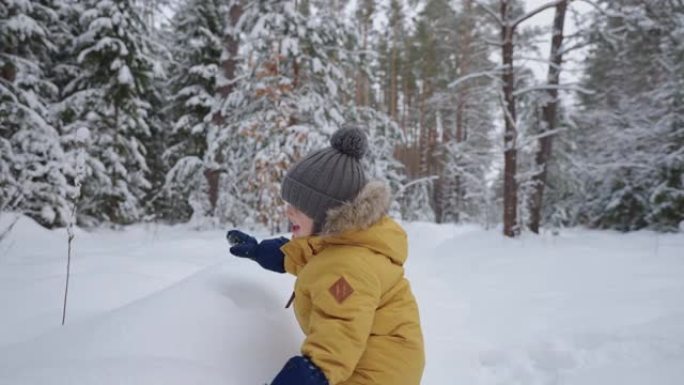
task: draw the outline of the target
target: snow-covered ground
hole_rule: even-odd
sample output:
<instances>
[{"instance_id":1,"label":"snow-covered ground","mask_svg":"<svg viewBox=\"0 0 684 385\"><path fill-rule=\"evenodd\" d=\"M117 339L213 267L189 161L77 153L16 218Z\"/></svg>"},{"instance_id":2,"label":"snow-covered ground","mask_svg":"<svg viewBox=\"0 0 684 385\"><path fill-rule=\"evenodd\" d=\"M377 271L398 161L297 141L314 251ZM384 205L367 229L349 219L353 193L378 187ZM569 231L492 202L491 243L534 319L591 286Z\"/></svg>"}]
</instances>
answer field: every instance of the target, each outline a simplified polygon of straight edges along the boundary
<instances>
[{"instance_id":1,"label":"snow-covered ground","mask_svg":"<svg viewBox=\"0 0 684 385\"><path fill-rule=\"evenodd\" d=\"M66 263L66 231L46 231L24 217L0 246L0 384L186 384L257 385L269 382L288 357L298 352L301 336L291 311L283 308L291 293L293 278L262 270L257 264L229 256L223 231L196 231L184 226L139 225L120 230L76 231L66 326L60 326ZM526 236L515 240L503 239L497 231L486 231L476 227L408 223L411 250L407 271L420 305L427 350L424 385L461 384L504 384L663 385L684 383L684 234L666 235L643 232L628 234L569 229L556 236ZM0 230L11 217L5 213L0 220Z\"/></svg>"}]
</instances>

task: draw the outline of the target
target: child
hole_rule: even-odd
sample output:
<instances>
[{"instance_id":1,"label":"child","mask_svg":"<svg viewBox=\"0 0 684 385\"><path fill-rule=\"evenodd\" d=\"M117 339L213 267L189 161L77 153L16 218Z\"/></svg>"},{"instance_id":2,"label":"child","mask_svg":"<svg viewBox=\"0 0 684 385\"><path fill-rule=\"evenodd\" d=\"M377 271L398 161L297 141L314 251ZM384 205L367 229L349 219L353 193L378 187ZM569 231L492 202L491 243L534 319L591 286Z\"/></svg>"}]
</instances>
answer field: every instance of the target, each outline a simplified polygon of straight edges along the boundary
<instances>
[{"instance_id":1,"label":"child","mask_svg":"<svg viewBox=\"0 0 684 385\"><path fill-rule=\"evenodd\" d=\"M281 196L287 205L287 215L292 224L293 239L280 238L265 240L259 243L252 237L236 230L229 231L228 237L236 245L231 248L231 254L252 259L267 269L282 273L286 271L296 276L294 306L296 317L306 337L301 348L301 355L291 358L273 380L272 385L419 385L424 367L424 349L417 305L408 282L404 277L403 265L407 257L407 239L404 230L387 215L391 199L388 185L377 181L367 182L360 161L367 148L366 137L359 129L345 128L333 134L330 147L308 155L289 170L282 184Z\"/></svg>"}]
</instances>

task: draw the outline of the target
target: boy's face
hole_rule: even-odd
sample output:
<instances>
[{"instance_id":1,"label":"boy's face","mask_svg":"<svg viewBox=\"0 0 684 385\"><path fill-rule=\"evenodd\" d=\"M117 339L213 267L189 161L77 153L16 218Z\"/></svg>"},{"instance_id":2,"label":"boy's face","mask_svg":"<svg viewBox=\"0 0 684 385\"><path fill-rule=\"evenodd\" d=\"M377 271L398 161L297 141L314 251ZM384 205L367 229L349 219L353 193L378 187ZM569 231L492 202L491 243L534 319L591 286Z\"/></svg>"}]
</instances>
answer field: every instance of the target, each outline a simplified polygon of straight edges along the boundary
<instances>
[{"instance_id":1,"label":"boy's face","mask_svg":"<svg viewBox=\"0 0 684 385\"><path fill-rule=\"evenodd\" d=\"M286 214L289 220L292 224L292 230L293 238L304 237L311 235L313 233L314 221L308 216L291 205L288 204L286 208Z\"/></svg>"}]
</instances>

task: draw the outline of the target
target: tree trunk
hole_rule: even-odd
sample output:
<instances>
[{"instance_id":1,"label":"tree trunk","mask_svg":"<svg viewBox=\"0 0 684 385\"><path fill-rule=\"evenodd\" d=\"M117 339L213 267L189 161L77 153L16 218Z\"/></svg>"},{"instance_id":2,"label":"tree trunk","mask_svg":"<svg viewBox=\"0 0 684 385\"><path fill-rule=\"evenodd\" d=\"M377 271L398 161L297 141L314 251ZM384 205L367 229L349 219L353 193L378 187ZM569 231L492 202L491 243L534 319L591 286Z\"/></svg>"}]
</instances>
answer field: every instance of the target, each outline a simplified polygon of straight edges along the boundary
<instances>
[{"instance_id":1,"label":"tree trunk","mask_svg":"<svg viewBox=\"0 0 684 385\"><path fill-rule=\"evenodd\" d=\"M243 12L241 1L235 0L232 4L229 10L229 24L228 32L224 34L224 48L227 54L221 64L221 69L225 78L229 82L217 88L217 92L221 99L225 100L232 92L235 86L234 80L235 78L238 60L237 58L239 46L239 32L236 27ZM208 198L210 206L210 212L207 214L214 217L219 196L220 166L223 160L219 153L218 159L213 163L219 165L217 168L207 167L204 171L204 175L208 185ZM224 121L224 117L219 110L212 117L212 123L216 125L221 125Z\"/></svg>"},{"instance_id":2,"label":"tree trunk","mask_svg":"<svg viewBox=\"0 0 684 385\"><path fill-rule=\"evenodd\" d=\"M542 107L543 122L542 126L541 135L555 129L557 117L558 93L557 87L559 80L563 55L561 51L564 36L563 32L565 15L568 3L566 0L556 5L555 12L550 58L550 63L548 71L548 99ZM532 177L533 185L533 192L530 200L531 218L529 227L534 233L538 233L541 219L541 213L543 198L547 175L548 163L551 156L553 135L546 135L539 138L539 147L535 157L535 162L539 172Z\"/></svg>"},{"instance_id":3,"label":"tree trunk","mask_svg":"<svg viewBox=\"0 0 684 385\"><path fill-rule=\"evenodd\" d=\"M360 68L356 74L356 95L355 99L358 106L369 106L369 82L368 78L364 72ZM370 26L368 22L367 23L368 18L363 19L362 32L362 51L365 57L368 47L368 33Z\"/></svg>"},{"instance_id":4,"label":"tree trunk","mask_svg":"<svg viewBox=\"0 0 684 385\"><path fill-rule=\"evenodd\" d=\"M432 175L440 176L433 183L434 188L435 210L435 219L437 223L444 223L445 219L447 192L447 182L445 176L446 152L446 145L451 136L445 117L448 111L440 111L436 118L435 124L431 127L431 160L433 167ZM441 139L438 135L436 127L443 127Z\"/></svg>"},{"instance_id":5,"label":"tree trunk","mask_svg":"<svg viewBox=\"0 0 684 385\"><path fill-rule=\"evenodd\" d=\"M394 42L391 53L391 64L390 83L388 112L390 117L394 122L398 121L397 117L398 95L398 74L399 70L398 65L398 58L399 50Z\"/></svg>"},{"instance_id":6,"label":"tree trunk","mask_svg":"<svg viewBox=\"0 0 684 385\"><path fill-rule=\"evenodd\" d=\"M472 51L473 33L474 27L472 21L473 14L472 11L472 0L463 0L463 11L464 21L461 25L459 33L459 49L461 52L459 63L457 69L458 76L466 76L470 71L470 66ZM458 143L464 140L465 125L465 116L467 103L469 95L467 85L463 84L459 88L457 100L456 130L456 134L455 138Z\"/></svg>"},{"instance_id":7,"label":"tree trunk","mask_svg":"<svg viewBox=\"0 0 684 385\"><path fill-rule=\"evenodd\" d=\"M416 136L417 155L418 159L417 168L418 176L421 177L425 175L423 156L423 151L425 139L424 138L424 109L425 105L424 100L424 88L421 93L420 91L417 109L418 117L415 128Z\"/></svg>"},{"instance_id":8,"label":"tree trunk","mask_svg":"<svg viewBox=\"0 0 684 385\"><path fill-rule=\"evenodd\" d=\"M503 215L504 226L503 231L504 235L510 237L516 236L518 232L517 225L517 183L516 179L517 167L517 156L516 141L517 133L514 89L515 85L514 81L513 54L514 50L513 39L514 27L509 20L509 7L508 0L501 0L500 7L500 15L503 22L501 28L502 58L503 70L502 74L505 129L504 134L504 181L503 202L504 206Z\"/></svg>"},{"instance_id":9,"label":"tree trunk","mask_svg":"<svg viewBox=\"0 0 684 385\"><path fill-rule=\"evenodd\" d=\"M243 12L241 2L236 0L232 5L229 11L229 19L230 23L229 30L224 36L224 46L227 54L221 64L221 68L225 79L230 80L228 83L217 88L218 94L224 99L231 94L235 86L234 79L238 61L237 57L239 46L239 31L234 30ZM213 118L215 123L219 123L223 122L223 118L220 113L216 113Z\"/></svg>"},{"instance_id":10,"label":"tree trunk","mask_svg":"<svg viewBox=\"0 0 684 385\"><path fill-rule=\"evenodd\" d=\"M12 83L15 81L16 77L16 68L10 61L6 62L4 66L0 68L0 77L4 78L8 83Z\"/></svg>"},{"instance_id":11,"label":"tree trunk","mask_svg":"<svg viewBox=\"0 0 684 385\"><path fill-rule=\"evenodd\" d=\"M466 76L470 71L470 65L472 58L472 48L474 27L472 21L473 14L472 9L472 0L463 0L463 14L464 20L461 24L459 30L459 39L458 43L461 54L457 69L458 76ZM464 142L465 138L467 120L465 117L467 110L469 96L469 92L467 84L463 84L459 88L456 99L455 132L454 139L456 143ZM454 196L455 202L453 202L455 209L453 215L456 222L460 221L460 213L463 209L462 204L465 193L465 188L461 180L461 175L455 175L453 183Z\"/></svg>"},{"instance_id":12,"label":"tree trunk","mask_svg":"<svg viewBox=\"0 0 684 385\"><path fill-rule=\"evenodd\" d=\"M403 90L403 103L400 123L400 127L405 137L407 136L406 128L409 123L409 115L411 108L411 94L409 91L409 81L405 75L402 80ZM406 65L410 67L410 63Z\"/></svg>"}]
</instances>

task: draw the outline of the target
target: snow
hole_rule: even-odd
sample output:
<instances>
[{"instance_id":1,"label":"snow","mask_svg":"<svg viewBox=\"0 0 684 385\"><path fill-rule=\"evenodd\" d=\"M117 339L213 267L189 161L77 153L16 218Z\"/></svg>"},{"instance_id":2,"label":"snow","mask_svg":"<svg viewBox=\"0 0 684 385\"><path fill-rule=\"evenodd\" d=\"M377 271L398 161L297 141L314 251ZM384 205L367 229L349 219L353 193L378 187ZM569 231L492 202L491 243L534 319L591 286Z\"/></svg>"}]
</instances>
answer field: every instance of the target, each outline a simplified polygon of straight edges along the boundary
<instances>
[{"instance_id":1,"label":"snow","mask_svg":"<svg viewBox=\"0 0 684 385\"><path fill-rule=\"evenodd\" d=\"M314 57L312 60L312 72L315 73L321 73L324 71L324 67L319 58Z\"/></svg>"},{"instance_id":2,"label":"snow","mask_svg":"<svg viewBox=\"0 0 684 385\"><path fill-rule=\"evenodd\" d=\"M118 75L118 83L122 85L132 85L134 82L133 77L129 68L127 65L123 65L123 66L119 68Z\"/></svg>"},{"instance_id":3,"label":"snow","mask_svg":"<svg viewBox=\"0 0 684 385\"><path fill-rule=\"evenodd\" d=\"M44 220L48 223L53 223L54 219L55 221L56 214L52 207L48 206L43 206L41 210L40 214L43 220Z\"/></svg>"},{"instance_id":4,"label":"snow","mask_svg":"<svg viewBox=\"0 0 684 385\"><path fill-rule=\"evenodd\" d=\"M9 18L6 22L6 28L14 33L18 35L20 41L23 41L34 36L38 36L43 37L45 34L45 32L41 26L32 18L24 14L19 14Z\"/></svg>"},{"instance_id":5,"label":"snow","mask_svg":"<svg viewBox=\"0 0 684 385\"><path fill-rule=\"evenodd\" d=\"M300 49L299 48L299 41L290 37L287 37L281 41L281 49L280 53L284 56L290 56L296 57L299 53Z\"/></svg>"},{"instance_id":6,"label":"snow","mask_svg":"<svg viewBox=\"0 0 684 385\"><path fill-rule=\"evenodd\" d=\"M117 38L107 37L103 37L94 45L81 51L78 56L77 62L82 64L87 57L92 54L106 52L110 52L114 50L118 53L120 57L125 57L129 55L129 51L124 42Z\"/></svg>"},{"instance_id":7,"label":"snow","mask_svg":"<svg viewBox=\"0 0 684 385\"><path fill-rule=\"evenodd\" d=\"M219 67L215 64L211 64L207 65L201 64L203 65L195 65L191 67L188 71L190 75L194 75L208 80L214 79L219 71Z\"/></svg>"},{"instance_id":8,"label":"snow","mask_svg":"<svg viewBox=\"0 0 684 385\"><path fill-rule=\"evenodd\" d=\"M118 230L75 231L66 326L60 326L66 263L66 230L47 231L23 216L0 247L0 384L266 384L289 357L297 353L302 337L291 310L283 308L292 291L293 277L263 271L256 263L229 256L223 230L196 231L188 226L137 225ZM684 370L684 234L622 233L573 229L560 231L560 235L524 236L514 240L501 238L499 230L485 231L481 227L406 223L411 252L406 269L420 307L428 355L423 385L460 384L680 384ZM6 228L13 215L0 214L0 229Z\"/></svg>"},{"instance_id":9,"label":"snow","mask_svg":"<svg viewBox=\"0 0 684 385\"><path fill-rule=\"evenodd\" d=\"M86 143L90 141L91 137L90 131L87 127L83 126L81 126L77 129L75 138L77 142L82 143Z\"/></svg>"}]
</instances>

